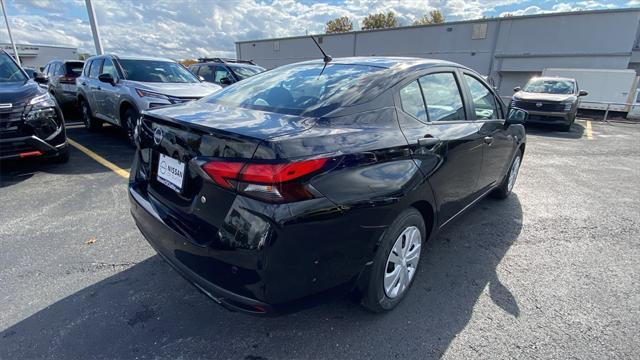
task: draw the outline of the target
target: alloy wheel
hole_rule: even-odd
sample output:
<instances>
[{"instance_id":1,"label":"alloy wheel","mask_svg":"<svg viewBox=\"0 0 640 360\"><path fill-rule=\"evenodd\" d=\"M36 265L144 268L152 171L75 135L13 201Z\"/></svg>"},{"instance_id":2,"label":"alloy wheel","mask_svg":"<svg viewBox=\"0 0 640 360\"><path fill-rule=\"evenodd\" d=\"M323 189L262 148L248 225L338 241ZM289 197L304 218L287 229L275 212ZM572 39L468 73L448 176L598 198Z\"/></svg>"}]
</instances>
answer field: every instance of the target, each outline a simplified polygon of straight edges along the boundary
<instances>
[{"instance_id":1,"label":"alloy wheel","mask_svg":"<svg viewBox=\"0 0 640 360\"><path fill-rule=\"evenodd\" d=\"M419 229L413 225L405 229L397 238L391 250L386 263L384 278L384 291L388 298L396 298L405 292L410 284L415 274L420 256L422 238Z\"/></svg>"}]
</instances>

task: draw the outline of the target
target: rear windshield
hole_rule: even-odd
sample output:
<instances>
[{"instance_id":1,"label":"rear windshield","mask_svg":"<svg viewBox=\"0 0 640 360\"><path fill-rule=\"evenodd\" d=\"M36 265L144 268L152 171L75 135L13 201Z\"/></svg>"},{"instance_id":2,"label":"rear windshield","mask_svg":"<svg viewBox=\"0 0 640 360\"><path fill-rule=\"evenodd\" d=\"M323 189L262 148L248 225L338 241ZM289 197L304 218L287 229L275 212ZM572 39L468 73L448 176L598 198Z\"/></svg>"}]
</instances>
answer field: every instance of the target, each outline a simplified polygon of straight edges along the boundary
<instances>
[{"instance_id":1,"label":"rear windshield","mask_svg":"<svg viewBox=\"0 0 640 360\"><path fill-rule=\"evenodd\" d=\"M526 92L538 93L557 94L573 94L574 92L575 86L574 82L569 80L553 79L544 79L534 78L527 83L523 89Z\"/></svg>"},{"instance_id":2,"label":"rear windshield","mask_svg":"<svg viewBox=\"0 0 640 360\"><path fill-rule=\"evenodd\" d=\"M66 72L67 76L72 74L76 76L80 76L81 75L84 64L83 62L68 62L65 64L66 68Z\"/></svg>"},{"instance_id":3,"label":"rear windshield","mask_svg":"<svg viewBox=\"0 0 640 360\"><path fill-rule=\"evenodd\" d=\"M156 60L141 60L121 59L119 61L123 71L125 79L135 81L161 83L196 83L201 82L191 72L178 63L168 61Z\"/></svg>"},{"instance_id":4,"label":"rear windshield","mask_svg":"<svg viewBox=\"0 0 640 360\"><path fill-rule=\"evenodd\" d=\"M285 66L266 72L261 73L207 97L204 101L273 112L297 115L305 113L312 113L318 115L340 105L340 97L353 89L359 89L362 82L367 82L371 74L383 70L383 68L361 65L329 64L322 72L323 64L306 64L300 65Z\"/></svg>"},{"instance_id":5,"label":"rear windshield","mask_svg":"<svg viewBox=\"0 0 640 360\"><path fill-rule=\"evenodd\" d=\"M257 66L230 66L234 73L238 76L240 80L242 80L255 75L257 74L265 71L265 69Z\"/></svg>"}]
</instances>

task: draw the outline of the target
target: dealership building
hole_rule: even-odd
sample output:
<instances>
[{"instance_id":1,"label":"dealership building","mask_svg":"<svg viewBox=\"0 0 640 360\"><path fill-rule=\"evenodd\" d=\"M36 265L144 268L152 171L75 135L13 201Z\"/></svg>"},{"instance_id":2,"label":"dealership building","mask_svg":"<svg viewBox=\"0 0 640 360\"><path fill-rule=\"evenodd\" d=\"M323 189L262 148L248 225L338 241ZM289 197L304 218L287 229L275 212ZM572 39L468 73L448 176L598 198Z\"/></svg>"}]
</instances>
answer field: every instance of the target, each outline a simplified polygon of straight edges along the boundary
<instances>
[{"instance_id":1,"label":"dealership building","mask_svg":"<svg viewBox=\"0 0 640 360\"><path fill-rule=\"evenodd\" d=\"M503 96L511 95L513 86L521 86L532 76L540 74L546 68L634 69L640 76L640 8L596 11L587 11L485 19L419 26L411 26L389 29L318 35L318 39L325 51L334 57L359 56L405 56L442 59L463 64L490 78ZM269 68L300 61L322 58L319 51L308 36L293 37L236 42L236 54L238 58L254 60L257 64Z\"/></svg>"},{"instance_id":2,"label":"dealership building","mask_svg":"<svg viewBox=\"0 0 640 360\"><path fill-rule=\"evenodd\" d=\"M17 51L23 67L37 68L44 67L50 60L57 59L63 60L72 59L78 59L77 47L69 47L48 45L16 44ZM11 55L13 55L13 49L10 43L0 43L0 47L6 51Z\"/></svg>"}]
</instances>

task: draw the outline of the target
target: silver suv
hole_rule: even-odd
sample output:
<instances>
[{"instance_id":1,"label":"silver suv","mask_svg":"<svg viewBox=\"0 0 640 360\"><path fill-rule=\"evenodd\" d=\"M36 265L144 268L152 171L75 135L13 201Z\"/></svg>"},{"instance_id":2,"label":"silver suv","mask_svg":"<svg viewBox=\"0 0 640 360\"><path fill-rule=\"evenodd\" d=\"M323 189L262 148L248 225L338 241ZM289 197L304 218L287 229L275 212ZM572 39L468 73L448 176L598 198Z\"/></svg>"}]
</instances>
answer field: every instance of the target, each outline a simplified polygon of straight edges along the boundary
<instances>
[{"instance_id":1,"label":"silver suv","mask_svg":"<svg viewBox=\"0 0 640 360\"><path fill-rule=\"evenodd\" d=\"M180 64L169 59L157 58L129 57L121 57L113 55L101 55L89 58L86 62L81 74L76 80L78 102L82 112L82 118L85 125L89 130L95 130L101 127L103 122L107 122L125 129L130 142L134 143L133 135L137 118L141 111L152 108L178 104L199 99L222 88L217 85L203 82Z\"/></svg>"}]
</instances>

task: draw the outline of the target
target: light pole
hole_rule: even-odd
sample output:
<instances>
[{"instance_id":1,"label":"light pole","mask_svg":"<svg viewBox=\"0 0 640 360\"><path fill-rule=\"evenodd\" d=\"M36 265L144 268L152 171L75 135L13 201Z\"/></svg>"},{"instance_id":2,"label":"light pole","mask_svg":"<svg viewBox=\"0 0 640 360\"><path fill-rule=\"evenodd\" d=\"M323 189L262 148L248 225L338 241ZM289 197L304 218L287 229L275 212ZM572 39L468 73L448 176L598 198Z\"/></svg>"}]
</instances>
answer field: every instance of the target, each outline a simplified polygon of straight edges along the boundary
<instances>
[{"instance_id":1,"label":"light pole","mask_svg":"<svg viewBox=\"0 0 640 360\"><path fill-rule=\"evenodd\" d=\"M4 0L0 0L0 2L6 25L9 38L13 49L14 57L17 62L21 67L21 61L18 54L16 46L13 39L9 24L5 5Z\"/></svg>"},{"instance_id":2,"label":"light pole","mask_svg":"<svg viewBox=\"0 0 640 360\"><path fill-rule=\"evenodd\" d=\"M102 55L103 53L102 45L99 33L98 26L95 16L95 12L92 4L92 0L85 0L91 27L93 37L96 50L96 55ZM5 0L0 0L3 1Z\"/></svg>"}]
</instances>

